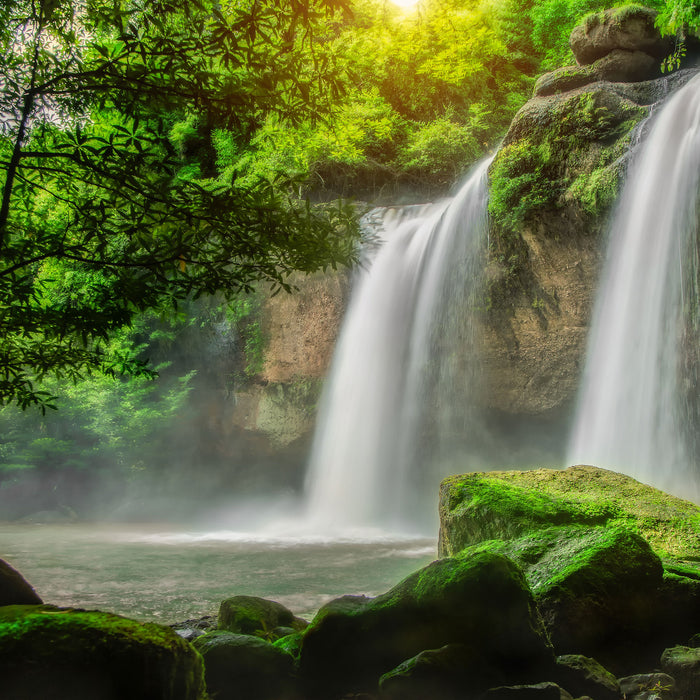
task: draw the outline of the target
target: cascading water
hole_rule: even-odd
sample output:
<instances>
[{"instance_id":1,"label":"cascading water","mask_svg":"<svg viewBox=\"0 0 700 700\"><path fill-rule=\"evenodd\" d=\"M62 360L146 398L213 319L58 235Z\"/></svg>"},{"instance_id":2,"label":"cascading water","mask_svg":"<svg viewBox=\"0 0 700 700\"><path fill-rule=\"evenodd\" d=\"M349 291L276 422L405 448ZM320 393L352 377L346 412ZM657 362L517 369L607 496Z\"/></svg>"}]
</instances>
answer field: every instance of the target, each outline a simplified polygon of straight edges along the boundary
<instances>
[{"instance_id":1,"label":"cascading water","mask_svg":"<svg viewBox=\"0 0 700 700\"><path fill-rule=\"evenodd\" d=\"M658 114L632 167L614 220L590 335L587 360L567 462L571 464L585 463L617 470L685 497L697 499L700 492L691 471L694 450L692 416L697 410L692 401L696 385L693 355L698 349L698 250L697 245L700 166L700 74L669 100Z\"/></svg>"},{"instance_id":2,"label":"cascading water","mask_svg":"<svg viewBox=\"0 0 700 700\"><path fill-rule=\"evenodd\" d=\"M436 461L439 448L435 437L439 427L461 432L467 419L465 396L453 401L467 373L460 359L470 354L471 333L466 308L472 303L482 267L486 229L487 161L477 168L452 202L421 208L409 220L384 221L386 242L356 280L352 297L338 341L320 410L307 476L308 524L323 531L375 527L414 531L427 527L433 520L435 489L426 497L425 481Z\"/></svg>"}]
</instances>

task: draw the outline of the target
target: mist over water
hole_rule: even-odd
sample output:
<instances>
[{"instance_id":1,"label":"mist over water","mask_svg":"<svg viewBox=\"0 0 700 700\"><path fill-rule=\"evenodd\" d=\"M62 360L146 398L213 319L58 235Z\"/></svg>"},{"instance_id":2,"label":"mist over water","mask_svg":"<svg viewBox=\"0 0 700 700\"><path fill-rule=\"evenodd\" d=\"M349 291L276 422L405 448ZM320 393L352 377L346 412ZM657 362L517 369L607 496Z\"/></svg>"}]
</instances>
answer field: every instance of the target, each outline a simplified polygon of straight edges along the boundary
<instances>
[{"instance_id":1,"label":"mist over water","mask_svg":"<svg viewBox=\"0 0 700 700\"><path fill-rule=\"evenodd\" d=\"M468 310L481 281L486 237L487 170L490 160L477 167L453 200L414 211L409 218L388 217L382 221L384 244L357 279L338 342L320 408L306 481L307 526L318 531L381 527L393 530L434 532L437 484L444 472L444 435L457 432L468 442L469 403L468 398L469 371L463 360L472 356L473 336Z\"/></svg>"},{"instance_id":2,"label":"mist over water","mask_svg":"<svg viewBox=\"0 0 700 700\"><path fill-rule=\"evenodd\" d=\"M664 105L653 124L631 168L611 229L608 253L602 274L591 330L585 370L567 460L568 464L589 464L621 471L655 486L695 500L700 497L700 485L692 465L696 455L693 418L697 411L697 380L695 358L698 341L698 201L700 170L700 76L696 76Z\"/></svg>"},{"instance_id":3,"label":"mist over water","mask_svg":"<svg viewBox=\"0 0 700 700\"><path fill-rule=\"evenodd\" d=\"M285 604L297 614L309 619L322 604L343 594L378 595L435 557L434 539L388 538L335 541L323 537L269 536L227 530L182 529L164 525L0 525L0 556L23 573L47 603L116 612L139 620L172 623L218 612L219 603L230 596L246 594L271 598Z\"/></svg>"}]
</instances>

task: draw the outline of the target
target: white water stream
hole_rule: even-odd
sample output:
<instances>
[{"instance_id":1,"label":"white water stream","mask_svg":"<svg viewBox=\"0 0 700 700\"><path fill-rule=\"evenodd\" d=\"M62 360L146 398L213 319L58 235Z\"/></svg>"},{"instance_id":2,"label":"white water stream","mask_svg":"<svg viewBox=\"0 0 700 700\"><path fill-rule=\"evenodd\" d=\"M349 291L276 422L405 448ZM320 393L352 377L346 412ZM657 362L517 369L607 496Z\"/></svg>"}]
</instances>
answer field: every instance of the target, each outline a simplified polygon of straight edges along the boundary
<instances>
[{"instance_id":1,"label":"white water stream","mask_svg":"<svg viewBox=\"0 0 700 700\"><path fill-rule=\"evenodd\" d=\"M384 219L384 244L357 279L337 345L321 405L306 482L308 526L316 531L346 531L355 528L377 527L403 531L425 531L435 523L436 486L431 490L427 483L438 484L440 449L438 432L447 426L453 432L462 432L466 419L464 396L457 386L464 383L465 371L457 357L469 355L470 325L463 311L471 302L481 276L486 231L487 161L478 166L453 201L416 209L410 218Z\"/></svg>"},{"instance_id":2,"label":"white water stream","mask_svg":"<svg viewBox=\"0 0 700 700\"><path fill-rule=\"evenodd\" d=\"M692 430L688 416L689 394L695 386L688 357L697 351L697 271L698 200L700 171L700 76L695 77L666 103L653 124L631 168L612 227L607 259L601 278L588 349L587 361L567 460L568 464L590 464L619 471L682 496L697 499L700 494L697 483L690 474Z\"/></svg>"}]
</instances>

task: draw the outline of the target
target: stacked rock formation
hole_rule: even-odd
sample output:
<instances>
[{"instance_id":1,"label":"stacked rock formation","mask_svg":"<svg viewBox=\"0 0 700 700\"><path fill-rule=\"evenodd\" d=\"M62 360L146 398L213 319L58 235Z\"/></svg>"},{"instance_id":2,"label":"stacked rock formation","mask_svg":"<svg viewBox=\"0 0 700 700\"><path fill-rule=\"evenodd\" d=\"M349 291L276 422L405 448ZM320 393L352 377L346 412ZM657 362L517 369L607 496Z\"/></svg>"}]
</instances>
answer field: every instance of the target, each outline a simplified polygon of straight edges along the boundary
<instances>
[{"instance_id":1,"label":"stacked rock formation","mask_svg":"<svg viewBox=\"0 0 700 700\"><path fill-rule=\"evenodd\" d=\"M626 6L591 15L581 24L574 28L570 37L570 45L577 62L577 66L567 66L541 76L535 85L535 95L545 96L574 89L599 81L622 82L638 82L659 77L661 61L673 51L673 40L668 37L661 37L654 24L657 13L653 10L638 6Z\"/></svg>"}]
</instances>

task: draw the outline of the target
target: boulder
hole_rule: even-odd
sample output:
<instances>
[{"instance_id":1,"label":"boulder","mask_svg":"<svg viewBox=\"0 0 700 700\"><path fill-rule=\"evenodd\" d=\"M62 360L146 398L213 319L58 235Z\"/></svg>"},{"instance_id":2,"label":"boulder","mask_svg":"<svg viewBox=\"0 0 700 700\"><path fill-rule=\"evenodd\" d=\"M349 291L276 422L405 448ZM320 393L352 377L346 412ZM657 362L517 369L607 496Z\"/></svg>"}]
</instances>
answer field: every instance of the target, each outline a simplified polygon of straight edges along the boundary
<instances>
[{"instance_id":1,"label":"boulder","mask_svg":"<svg viewBox=\"0 0 700 700\"><path fill-rule=\"evenodd\" d=\"M471 546L460 555L469 557L479 552L488 551L509 557L521 565L533 592L555 651L559 654L586 654L603 662L614 671L626 671L645 654L653 661L661 650L655 635L657 618L656 597L662 578L662 564L647 542L637 534L619 527L557 527L535 532L510 541L494 540Z\"/></svg>"},{"instance_id":2,"label":"boulder","mask_svg":"<svg viewBox=\"0 0 700 700\"><path fill-rule=\"evenodd\" d=\"M312 697L331 697L334 693L353 692L375 692L380 677L423 651L456 644L466 646L468 654L487 659L503 681L527 682L536 670L553 665L553 656L531 594L520 569L507 558L484 551L470 558L439 560L413 574L386 593L374 599L342 601L320 611L303 637L300 658L300 672ZM473 687L478 687L483 680L477 676L471 679ZM489 683L494 686L489 668Z\"/></svg>"},{"instance_id":3,"label":"boulder","mask_svg":"<svg viewBox=\"0 0 700 700\"><path fill-rule=\"evenodd\" d=\"M675 679L664 673L651 673L647 674L637 674L618 679L625 700L675 700L676 696L675 691Z\"/></svg>"},{"instance_id":4,"label":"boulder","mask_svg":"<svg viewBox=\"0 0 700 700\"><path fill-rule=\"evenodd\" d=\"M613 674L606 669L594 659L576 654L569 654L557 657L557 681L575 697L586 695L593 697L597 700L619 700L623 695L620 684Z\"/></svg>"},{"instance_id":5,"label":"boulder","mask_svg":"<svg viewBox=\"0 0 700 700\"><path fill-rule=\"evenodd\" d=\"M252 596L241 595L229 598L221 602L218 617L218 629L246 635L251 635L271 639L277 639L282 636L286 636L286 632L275 633L275 629L288 627L295 631L301 631L309 624L300 618L295 617L291 611L278 602Z\"/></svg>"},{"instance_id":6,"label":"boulder","mask_svg":"<svg viewBox=\"0 0 700 700\"><path fill-rule=\"evenodd\" d=\"M618 49L629 51L640 51L661 60L673 51L673 38L662 37L654 24L657 14L654 10L637 5L630 5L588 15L583 22L574 28L570 36L570 45L578 63L582 65L588 65Z\"/></svg>"},{"instance_id":7,"label":"boulder","mask_svg":"<svg viewBox=\"0 0 700 700\"><path fill-rule=\"evenodd\" d=\"M434 697L443 700L463 700L468 697L473 677L478 677L482 683L489 685L488 680L490 674L496 682L501 674L495 669L490 668L488 660L481 657L468 647L458 644L452 644L436 649L424 651L402 663L391 671L381 676L379 686L381 700L423 700Z\"/></svg>"},{"instance_id":8,"label":"boulder","mask_svg":"<svg viewBox=\"0 0 700 700\"><path fill-rule=\"evenodd\" d=\"M575 65L571 66L564 66L550 72L545 73L538 77L535 83L533 93L535 97L546 97L571 91L591 84L595 82L599 79L595 70L592 66L582 66Z\"/></svg>"},{"instance_id":9,"label":"boulder","mask_svg":"<svg viewBox=\"0 0 700 700\"><path fill-rule=\"evenodd\" d=\"M657 59L642 51L633 51L622 49L615 49L605 56L595 61L592 67L599 80L613 82L640 82L649 80L661 76L660 64Z\"/></svg>"},{"instance_id":10,"label":"boulder","mask_svg":"<svg viewBox=\"0 0 700 700\"><path fill-rule=\"evenodd\" d=\"M679 644L687 644L687 646L697 646L692 639L700 628L700 571L688 565L683 565L667 559L664 563L665 567L663 580L658 592L655 608L657 612L657 628L656 635L662 648L669 647Z\"/></svg>"},{"instance_id":11,"label":"boulder","mask_svg":"<svg viewBox=\"0 0 700 700\"><path fill-rule=\"evenodd\" d=\"M0 606L15 605L39 605L43 602L28 582L23 578L21 574L6 562L0 558Z\"/></svg>"},{"instance_id":12,"label":"boulder","mask_svg":"<svg viewBox=\"0 0 700 700\"><path fill-rule=\"evenodd\" d=\"M660 664L662 671L672 677L675 681L675 700L696 700L700 695L700 649L679 645L665 650L661 656Z\"/></svg>"},{"instance_id":13,"label":"boulder","mask_svg":"<svg viewBox=\"0 0 700 700\"><path fill-rule=\"evenodd\" d=\"M290 655L295 661L298 661L301 647L301 643L303 636L303 632L295 632L286 636L282 636L273 643L276 648L281 650Z\"/></svg>"},{"instance_id":14,"label":"boulder","mask_svg":"<svg viewBox=\"0 0 700 700\"><path fill-rule=\"evenodd\" d=\"M44 606L7 606L0 609L0 673L3 700L133 700L205 700L205 688L201 656L171 629L154 624L144 624L112 614Z\"/></svg>"},{"instance_id":15,"label":"boulder","mask_svg":"<svg viewBox=\"0 0 700 700\"><path fill-rule=\"evenodd\" d=\"M220 700L239 700L245 698L260 700L293 700L299 697L293 658L286 652L256 637L219 630L215 630L193 640L193 647L203 656L207 689L210 696Z\"/></svg>"},{"instance_id":16,"label":"boulder","mask_svg":"<svg viewBox=\"0 0 700 700\"><path fill-rule=\"evenodd\" d=\"M625 475L590 466L576 466L564 470L542 469L527 471L501 471L474 473L449 477L442 482L440 489L439 512L440 517L439 556L452 556L468 545L491 539L510 539L542 529L564 525L622 526L636 531L664 558L681 560L697 558L700 551L700 507L641 483Z\"/></svg>"},{"instance_id":17,"label":"boulder","mask_svg":"<svg viewBox=\"0 0 700 700\"><path fill-rule=\"evenodd\" d=\"M605 663L612 671L630 673L638 670L633 658L646 659L652 664L665 647L685 643L700 627L700 568L684 561L697 558L700 547L700 507L619 474L591 467L575 467L565 470L547 470L477 473L447 478L441 486L439 555L457 555L466 545L468 555L485 550L509 557L521 566L532 589L558 653L585 653Z\"/></svg>"},{"instance_id":18,"label":"boulder","mask_svg":"<svg viewBox=\"0 0 700 700\"><path fill-rule=\"evenodd\" d=\"M592 65L580 66L565 66L544 74L537 79L534 89L534 97L545 97L574 90L600 81L629 83L647 81L660 76L660 62L650 55L640 51L629 51L622 49L616 49L596 61Z\"/></svg>"}]
</instances>

